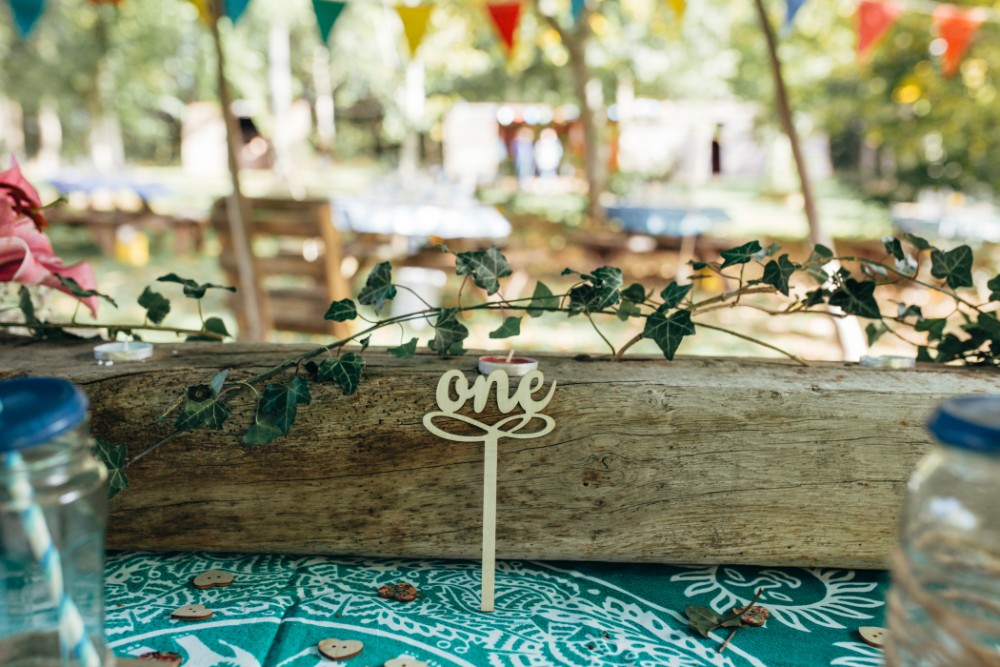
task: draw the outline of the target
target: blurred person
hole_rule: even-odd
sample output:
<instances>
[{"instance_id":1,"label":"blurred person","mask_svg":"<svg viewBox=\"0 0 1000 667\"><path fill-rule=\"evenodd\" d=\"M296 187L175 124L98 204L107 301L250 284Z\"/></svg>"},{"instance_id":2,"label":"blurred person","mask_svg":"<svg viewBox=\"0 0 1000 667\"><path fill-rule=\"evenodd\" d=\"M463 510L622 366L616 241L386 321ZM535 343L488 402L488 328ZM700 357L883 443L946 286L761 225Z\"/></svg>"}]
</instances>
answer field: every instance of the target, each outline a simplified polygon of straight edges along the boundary
<instances>
[{"instance_id":1,"label":"blurred person","mask_svg":"<svg viewBox=\"0 0 1000 667\"><path fill-rule=\"evenodd\" d=\"M512 143L512 155L518 180L519 187L524 187L534 175L535 164L534 143L534 131L529 127L525 126L520 128L517 132Z\"/></svg>"},{"instance_id":2,"label":"blurred person","mask_svg":"<svg viewBox=\"0 0 1000 667\"><path fill-rule=\"evenodd\" d=\"M554 128L546 128L541 133L539 138L534 147L534 158L540 177L545 180L551 180L556 177L563 154L563 147Z\"/></svg>"}]
</instances>

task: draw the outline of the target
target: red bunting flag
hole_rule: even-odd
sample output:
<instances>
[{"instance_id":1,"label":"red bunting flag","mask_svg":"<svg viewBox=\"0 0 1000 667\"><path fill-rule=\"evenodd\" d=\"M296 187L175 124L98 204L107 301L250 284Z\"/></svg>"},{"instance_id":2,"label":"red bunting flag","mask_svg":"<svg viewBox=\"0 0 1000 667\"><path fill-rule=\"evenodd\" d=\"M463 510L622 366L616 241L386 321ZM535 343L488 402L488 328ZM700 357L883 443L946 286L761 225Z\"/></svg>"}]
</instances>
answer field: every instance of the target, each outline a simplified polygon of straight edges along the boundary
<instances>
[{"instance_id":1,"label":"red bunting flag","mask_svg":"<svg viewBox=\"0 0 1000 667\"><path fill-rule=\"evenodd\" d=\"M860 0L857 17L858 41L858 54L860 59L864 60L875 44L880 40L896 21L901 13L901 8L891 2L881 2L873 0Z\"/></svg>"},{"instance_id":2,"label":"red bunting flag","mask_svg":"<svg viewBox=\"0 0 1000 667\"><path fill-rule=\"evenodd\" d=\"M972 40L986 17L985 13L982 9L976 8L965 10L952 5L943 4L935 8L932 15L939 37L945 40L947 47L943 55L942 71L945 76L950 77L956 73L959 65Z\"/></svg>"},{"instance_id":3,"label":"red bunting flag","mask_svg":"<svg viewBox=\"0 0 1000 667\"><path fill-rule=\"evenodd\" d=\"M505 47L505 51L509 55L513 49L516 30L519 23L521 12L521 3L517 1L504 1L502 2L487 2L486 7L497 31Z\"/></svg>"}]
</instances>

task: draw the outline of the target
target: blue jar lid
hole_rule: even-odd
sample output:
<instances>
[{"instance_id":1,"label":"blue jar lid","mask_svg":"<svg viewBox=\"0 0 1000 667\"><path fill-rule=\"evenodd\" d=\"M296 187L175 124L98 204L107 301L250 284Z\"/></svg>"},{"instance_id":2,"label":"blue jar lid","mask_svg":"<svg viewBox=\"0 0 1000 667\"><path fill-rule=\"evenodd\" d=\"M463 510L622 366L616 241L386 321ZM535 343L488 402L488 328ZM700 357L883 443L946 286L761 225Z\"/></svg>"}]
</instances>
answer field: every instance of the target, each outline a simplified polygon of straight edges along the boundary
<instances>
[{"instance_id":1,"label":"blue jar lid","mask_svg":"<svg viewBox=\"0 0 1000 667\"><path fill-rule=\"evenodd\" d=\"M82 391L66 379L44 378L21 378L0 382L0 452L17 451L46 442L75 427L85 420L89 400Z\"/></svg>"},{"instance_id":2,"label":"blue jar lid","mask_svg":"<svg viewBox=\"0 0 1000 667\"><path fill-rule=\"evenodd\" d=\"M956 447L991 454L1000 454L1000 396L967 396L951 399L942 404L929 420L928 428L941 442Z\"/></svg>"}]
</instances>

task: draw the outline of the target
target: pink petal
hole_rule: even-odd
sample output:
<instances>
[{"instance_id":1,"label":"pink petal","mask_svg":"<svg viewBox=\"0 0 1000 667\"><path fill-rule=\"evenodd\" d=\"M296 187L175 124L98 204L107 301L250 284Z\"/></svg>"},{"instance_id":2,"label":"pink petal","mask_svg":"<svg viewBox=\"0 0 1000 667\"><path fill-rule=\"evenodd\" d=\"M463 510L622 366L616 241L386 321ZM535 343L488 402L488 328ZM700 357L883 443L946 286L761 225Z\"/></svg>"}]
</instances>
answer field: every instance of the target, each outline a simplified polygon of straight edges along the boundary
<instances>
[{"instance_id":1,"label":"pink petal","mask_svg":"<svg viewBox=\"0 0 1000 667\"><path fill-rule=\"evenodd\" d=\"M40 198L37 191L27 180L23 175L15 158L11 156L11 167L6 171L0 173L0 183L5 183L13 185L24 191L32 201L37 208L41 206Z\"/></svg>"}]
</instances>

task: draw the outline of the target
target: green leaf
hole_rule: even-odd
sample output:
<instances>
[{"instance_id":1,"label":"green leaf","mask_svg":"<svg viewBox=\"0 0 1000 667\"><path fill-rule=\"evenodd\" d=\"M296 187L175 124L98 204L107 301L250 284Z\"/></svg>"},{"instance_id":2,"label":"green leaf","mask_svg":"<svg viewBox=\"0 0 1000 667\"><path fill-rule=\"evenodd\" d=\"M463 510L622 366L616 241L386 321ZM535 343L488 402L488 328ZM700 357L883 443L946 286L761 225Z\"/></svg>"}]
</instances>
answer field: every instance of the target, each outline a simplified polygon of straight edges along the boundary
<instances>
[{"instance_id":1,"label":"green leaf","mask_svg":"<svg viewBox=\"0 0 1000 667\"><path fill-rule=\"evenodd\" d=\"M418 338L414 337L409 342L402 344L398 347L388 348L387 352L397 358L411 358L414 356L418 342Z\"/></svg>"},{"instance_id":2,"label":"green leaf","mask_svg":"<svg viewBox=\"0 0 1000 667\"><path fill-rule=\"evenodd\" d=\"M934 358L931 356L930 349L926 345L922 345L917 347L916 362L934 362Z\"/></svg>"},{"instance_id":3,"label":"green leaf","mask_svg":"<svg viewBox=\"0 0 1000 667\"><path fill-rule=\"evenodd\" d=\"M1000 340L1000 324L995 313L980 313L977 322L977 327L983 331L989 339L996 341Z\"/></svg>"},{"instance_id":4,"label":"green leaf","mask_svg":"<svg viewBox=\"0 0 1000 667\"><path fill-rule=\"evenodd\" d=\"M637 304L628 300L622 300L617 311L617 316L619 320L624 321L628 320L631 317L642 317L642 311Z\"/></svg>"},{"instance_id":5,"label":"green leaf","mask_svg":"<svg viewBox=\"0 0 1000 667\"><path fill-rule=\"evenodd\" d=\"M738 616L734 617L722 616L710 608L705 606L695 605L690 605L685 608L685 613L689 619L690 627L695 630L704 637L708 637L710 632L720 627L743 627L743 623Z\"/></svg>"},{"instance_id":6,"label":"green leaf","mask_svg":"<svg viewBox=\"0 0 1000 667\"><path fill-rule=\"evenodd\" d=\"M960 358L965 348L962 341L958 337L953 334L949 333L942 338L936 348L937 355L935 361L939 363L945 363Z\"/></svg>"},{"instance_id":7,"label":"green leaf","mask_svg":"<svg viewBox=\"0 0 1000 667\"><path fill-rule=\"evenodd\" d=\"M540 281L536 283L532 298L527 308L527 314L533 318L539 317L549 309L557 309L559 306L560 299L554 295L548 287Z\"/></svg>"},{"instance_id":8,"label":"green leaf","mask_svg":"<svg viewBox=\"0 0 1000 667\"><path fill-rule=\"evenodd\" d=\"M439 313L437 320L433 325L435 332L435 337L429 343L430 350L436 351L441 358L451 355L461 355L464 351L462 343L468 336L468 330L457 318L457 309L442 308Z\"/></svg>"},{"instance_id":9,"label":"green leaf","mask_svg":"<svg viewBox=\"0 0 1000 667\"><path fill-rule=\"evenodd\" d=\"M945 279L949 287L956 289L960 287L969 287L973 286L971 271L973 260L973 254L971 248L966 244L949 251L932 250L931 255L932 264L931 273L936 278Z\"/></svg>"},{"instance_id":10,"label":"green leaf","mask_svg":"<svg viewBox=\"0 0 1000 667\"><path fill-rule=\"evenodd\" d=\"M761 263L765 258L774 256L781 250L781 244L777 242L772 242L769 246L754 254L753 259Z\"/></svg>"},{"instance_id":11,"label":"green leaf","mask_svg":"<svg viewBox=\"0 0 1000 667\"><path fill-rule=\"evenodd\" d=\"M357 316L357 310L353 300L346 298L341 300L332 302L324 315L324 319L339 322L354 320Z\"/></svg>"},{"instance_id":12,"label":"green leaf","mask_svg":"<svg viewBox=\"0 0 1000 667\"><path fill-rule=\"evenodd\" d=\"M919 251L922 251L934 248L928 241L923 238L906 232L903 237L909 242Z\"/></svg>"},{"instance_id":13,"label":"green leaf","mask_svg":"<svg viewBox=\"0 0 1000 667\"><path fill-rule=\"evenodd\" d=\"M358 295L358 302L364 305L372 305L376 314L380 312L386 300L392 300L397 294L396 287L392 284L391 269L390 263L386 261L376 265L369 274L365 285Z\"/></svg>"},{"instance_id":14,"label":"green leaf","mask_svg":"<svg viewBox=\"0 0 1000 667\"><path fill-rule=\"evenodd\" d=\"M621 298L636 304L643 303L646 298L646 292L644 287L638 283L633 283L627 288L621 291Z\"/></svg>"},{"instance_id":15,"label":"green leaf","mask_svg":"<svg viewBox=\"0 0 1000 667\"><path fill-rule=\"evenodd\" d=\"M789 278L799 267L788 260L788 254L783 254L776 260L771 260L765 265L762 280L765 283L774 287L785 296L789 296Z\"/></svg>"},{"instance_id":16,"label":"green leaf","mask_svg":"<svg viewBox=\"0 0 1000 667\"><path fill-rule=\"evenodd\" d=\"M213 397L217 397L224 385L229 373L229 369L226 368L216 374L210 381L210 388L211 388Z\"/></svg>"},{"instance_id":17,"label":"green leaf","mask_svg":"<svg viewBox=\"0 0 1000 667\"><path fill-rule=\"evenodd\" d=\"M695 334L695 327L692 321L690 312L686 310L680 310L676 311L668 317L664 316L662 308L647 318L642 337L653 340L660 348L666 358L671 361L684 337Z\"/></svg>"},{"instance_id":18,"label":"green leaf","mask_svg":"<svg viewBox=\"0 0 1000 667\"><path fill-rule=\"evenodd\" d=\"M203 332L214 333L222 337L227 337L230 335L226 328L225 324L221 318L215 317L210 317L204 322ZM186 341L193 342L199 341L210 342L221 342L221 338L200 334L187 336Z\"/></svg>"},{"instance_id":19,"label":"green leaf","mask_svg":"<svg viewBox=\"0 0 1000 667\"><path fill-rule=\"evenodd\" d=\"M225 421L230 417L232 412L230 407L221 401L213 400L196 401L186 397L183 408L178 417L175 426L178 430L188 430L202 426L206 426L216 429L221 429Z\"/></svg>"},{"instance_id":20,"label":"green leaf","mask_svg":"<svg viewBox=\"0 0 1000 667\"><path fill-rule=\"evenodd\" d=\"M872 319L880 319L881 317L878 304L874 297L875 283L871 281L858 281L852 278L846 278L844 281L830 297L829 304L833 306L842 308L846 313Z\"/></svg>"},{"instance_id":21,"label":"green leaf","mask_svg":"<svg viewBox=\"0 0 1000 667\"><path fill-rule=\"evenodd\" d=\"M590 282L574 287L570 292L570 314L598 312L617 304L620 299L620 289L623 282L622 272L619 268L604 266L595 270L592 275L581 274L581 277Z\"/></svg>"},{"instance_id":22,"label":"green leaf","mask_svg":"<svg viewBox=\"0 0 1000 667\"><path fill-rule=\"evenodd\" d=\"M358 342L360 346L359 354L363 354L365 350L369 347L371 340L371 336L370 334L359 340Z\"/></svg>"},{"instance_id":23,"label":"green leaf","mask_svg":"<svg viewBox=\"0 0 1000 667\"><path fill-rule=\"evenodd\" d=\"M916 323L914 329L919 332L928 332L928 340L939 340L943 337L945 328L947 324L947 318L921 318Z\"/></svg>"},{"instance_id":24,"label":"green leaf","mask_svg":"<svg viewBox=\"0 0 1000 667\"><path fill-rule=\"evenodd\" d=\"M870 346L874 345L879 338L888 331L888 327L884 323L880 322L877 326L875 323L869 323L865 328L868 344Z\"/></svg>"},{"instance_id":25,"label":"green leaf","mask_svg":"<svg viewBox=\"0 0 1000 667\"><path fill-rule=\"evenodd\" d=\"M916 305L907 305L900 303L897 307L897 318L904 321L907 317L914 316L921 320L923 316L921 308Z\"/></svg>"},{"instance_id":26,"label":"green leaf","mask_svg":"<svg viewBox=\"0 0 1000 667\"><path fill-rule=\"evenodd\" d=\"M92 289L85 289L73 278L62 276L56 273L55 276L59 281L63 288L70 292L73 296L81 299L93 297L98 297L105 300L113 306L117 308L116 302L109 296Z\"/></svg>"},{"instance_id":27,"label":"green leaf","mask_svg":"<svg viewBox=\"0 0 1000 667\"><path fill-rule=\"evenodd\" d=\"M810 308L813 306L820 304L825 303L829 295L828 291L822 288L816 288L818 289L807 292L805 297L802 299L802 303L805 308Z\"/></svg>"},{"instance_id":28,"label":"green leaf","mask_svg":"<svg viewBox=\"0 0 1000 667\"><path fill-rule=\"evenodd\" d=\"M519 335L520 331L521 317L506 317L499 328L489 333L489 337L492 339L501 339Z\"/></svg>"},{"instance_id":29,"label":"green leaf","mask_svg":"<svg viewBox=\"0 0 1000 667\"><path fill-rule=\"evenodd\" d=\"M280 437L287 434L272 422L260 422L253 425L247 430L243 437L244 444L249 445L260 445L267 444Z\"/></svg>"},{"instance_id":30,"label":"green leaf","mask_svg":"<svg viewBox=\"0 0 1000 667\"><path fill-rule=\"evenodd\" d=\"M347 396L356 392L361 380L362 371L365 364L363 356L350 352L335 360L331 359L325 360L319 365L317 377L320 382L332 381L339 385Z\"/></svg>"},{"instance_id":31,"label":"green leaf","mask_svg":"<svg viewBox=\"0 0 1000 667\"><path fill-rule=\"evenodd\" d=\"M171 307L170 301L147 286L138 299L138 304L146 309L146 318L155 324L160 324L170 311Z\"/></svg>"},{"instance_id":32,"label":"green leaf","mask_svg":"<svg viewBox=\"0 0 1000 667\"><path fill-rule=\"evenodd\" d=\"M128 488L129 484L127 476L124 471L127 448L126 444L113 444L100 438L96 438L94 452L98 459L103 462L108 471L108 499L112 498L119 492Z\"/></svg>"},{"instance_id":33,"label":"green leaf","mask_svg":"<svg viewBox=\"0 0 1000 667\"><path fill-rule=\"evenodd\" d=\"M762 250L760 243L755 240L738 247L725 250L721 252L724 262L720 268L725 268L729 266L748 263L754 259L754 255Z\"/></svg>"},{"instance_id":34,"label":"green leaf","mask_svg":"<svg viewBox=\"0 0 1000 667\"><path fill-rule=\"evenodd\" d=\"M38 320L36 316L35 311L30 292L26 286L21 285L19 289L19 307L25 318L25 324L37 324Z\"/></svg>"},{"instance_id":35,"label":"green leaf","mask_svg":"<svg viewBox=\"0 0 1000 667\"><path fill-rule=\"evenodd\" d=\"M511 275L512 269L498 248L494 246L484 251L474 251L458 253L456 257L456 275L470 275L475 284L486 291L488 295L496 294L500 287L499 279Z\"/></svg>"},{"instance_id":36,"label":"green leaf","mask_svg":"<svg viewBox=\"0 0 1000 667\"><path fill-rule=\"evenodd\" d=\"M987 282L987 286L990 290L990 300L995 301L1000 300L1000 275L996 276ZM22 290L24 289L22 286Z\"/></svg>"},{"instance_id":37,"label":"green leaf","mask_svg":"<svg viewBox=\"0 0 1000 667\"><path fill-rule=\"evenodd\" d=\"M897 260L901 260L905 259L905 254L901 242L897 238L890 236L883 236L881 241L887 253L893 256Z\"/></svg>"},{"instance_id":38,"label":"green leaf","mask_svg":"<svg viewBox=\"0 0 1000 667\"><path fill-rule=\"evenodd\" d=\"M669 309L675 308L687 295L691 290L694 285L680 285L674 281L661 291L660 296L663 300L663 304L662 308Z\"/></svg>"},{"instance_id":39,"label":"green leaf","mask_svg":"<svg viewBox=\"0 0 1000 667\"><path fill-rule=\"evenodd\" d=\"M688 261L694 271L700 271L708 267L710 265L706 262L702 261L695 261Z\"/></svg>"},{"instance_id":40,"label":"green leaf","mask_svg":"<svg viewBox=\"0 0 1000 667\"><path fill-rule=\"evenodd\" d=\"M295 377L288 385L273 383L265 387L257 408L257 423L269 423L274 425L283 433L287 433L294 423L297 413L298 404L308 404L311 400L308 383L300 377Z\"/></svg>"},{"instance_id":41,"label":"green leaf","mask_svg":"<svg viewBox=\"0 0 1000 667\"><path fill-rule=\"evenodd\" d=\"M190 279L183 278L174 273L171 273L156 279L161 282L177 283L183 285L183 294L187 297L197 299L202 299L208 289L221 289L236 293L236 287L219 285L208 283L199 283Z\"/></svg>"},{"instance_id":42,"label":"green leaf","mask_svg":"<svg viewBox=\"0 0 1000 667\"><path fill-rule=\"evenodd\" d=\"M834 256L832 250L821 244L816 244L805 264L807 273L819 283L824 285L829 279L829 275L823 268Z\"/></svg>"}]
</instances>

